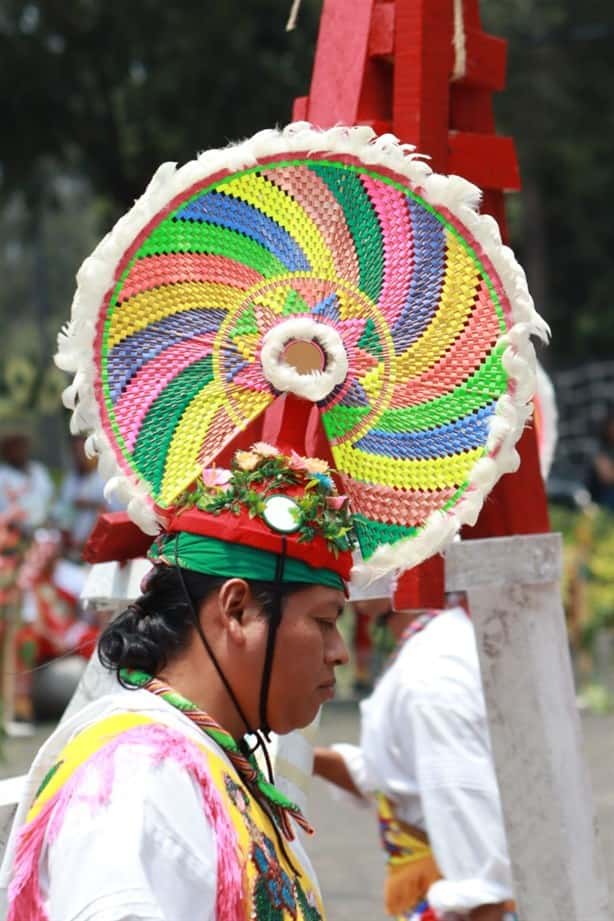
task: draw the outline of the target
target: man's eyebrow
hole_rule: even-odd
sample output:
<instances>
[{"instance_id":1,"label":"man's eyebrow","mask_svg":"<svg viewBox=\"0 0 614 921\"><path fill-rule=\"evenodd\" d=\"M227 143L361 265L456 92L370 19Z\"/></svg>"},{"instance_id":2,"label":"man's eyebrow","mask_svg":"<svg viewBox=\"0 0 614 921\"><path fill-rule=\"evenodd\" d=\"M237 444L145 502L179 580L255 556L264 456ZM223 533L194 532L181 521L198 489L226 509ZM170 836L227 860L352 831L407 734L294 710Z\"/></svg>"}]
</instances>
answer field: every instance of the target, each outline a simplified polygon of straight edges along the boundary
<instances>
[{"instance_id":1,"label":"man's eyebrow","mask_svg":"<svg viewBox=\"0 0 614 921\"><path fill-rule=\"evenodd\" d=\"M345 609L345 604L337 604L334 600L319 607L320 614L328 613L332 613L334 620L337 621L343 613Z\"/></svg>"}]
</instances>

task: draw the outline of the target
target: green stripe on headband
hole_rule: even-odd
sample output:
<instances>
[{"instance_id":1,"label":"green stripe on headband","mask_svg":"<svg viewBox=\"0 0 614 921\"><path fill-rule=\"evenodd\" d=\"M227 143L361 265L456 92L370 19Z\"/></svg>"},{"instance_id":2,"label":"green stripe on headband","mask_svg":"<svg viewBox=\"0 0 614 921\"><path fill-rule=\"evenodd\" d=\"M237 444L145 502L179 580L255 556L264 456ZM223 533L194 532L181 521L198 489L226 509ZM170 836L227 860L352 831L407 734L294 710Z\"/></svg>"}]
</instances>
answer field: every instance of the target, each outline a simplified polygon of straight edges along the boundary
<instances>
[{"instance_id":1,"label":"green stripe on headband","mask_svg":"<svg viewBox=\"0 0 614 921\"><path fill-rule=\"evenodd\" d=\"M269 582L275 582L277 554L253 547L186 532L179 532L165 538L161 546L157 541L147 555L155 562L162 562L206 575ZM304 561L286 556L282 582L289 583L293 582L327 586L344 591L344 583L338 572L325 568L314 568Z\"/></svg>"}]
</instances>

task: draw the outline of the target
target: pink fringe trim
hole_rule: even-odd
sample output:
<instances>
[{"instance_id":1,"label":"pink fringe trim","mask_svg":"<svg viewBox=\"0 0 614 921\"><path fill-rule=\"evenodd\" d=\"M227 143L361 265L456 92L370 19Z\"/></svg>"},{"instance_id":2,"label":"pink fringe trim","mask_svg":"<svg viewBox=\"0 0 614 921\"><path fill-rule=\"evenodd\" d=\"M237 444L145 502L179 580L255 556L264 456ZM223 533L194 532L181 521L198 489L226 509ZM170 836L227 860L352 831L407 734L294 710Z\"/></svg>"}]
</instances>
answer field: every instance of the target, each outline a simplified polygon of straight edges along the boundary
<instances>
[{"instance_id":1,"label":"pink fringe trim","mask_svg":"<svg viewBox=\"0 0 614 921\"><path fill-rule=\"evenodd\" d=\"M113 759L116 750L123 745L146 748L155 765L170 758L186 769L200 784L205 815L214 830L217 844L217 872L216 921L236 921L244 916L243 879L240 856L236 834L220 796L207 771L205 758L201 750L181 733L160 724L148 724L128 730L111 741L80 766L58 792L43 808L37 817L22 828L18 840L12 879L9 889L9 910L6 921L49 921L40 893L39 872L41 854L44 843L52 844L56 839L71 801L75 798L91 802L93 807L104 806L109 800L112 792L114 768ZM91 773L93 766L99 770L101 779L100 787L95 796L85 796L78 791L85 771Z\"/></svg>"}]
</instances>

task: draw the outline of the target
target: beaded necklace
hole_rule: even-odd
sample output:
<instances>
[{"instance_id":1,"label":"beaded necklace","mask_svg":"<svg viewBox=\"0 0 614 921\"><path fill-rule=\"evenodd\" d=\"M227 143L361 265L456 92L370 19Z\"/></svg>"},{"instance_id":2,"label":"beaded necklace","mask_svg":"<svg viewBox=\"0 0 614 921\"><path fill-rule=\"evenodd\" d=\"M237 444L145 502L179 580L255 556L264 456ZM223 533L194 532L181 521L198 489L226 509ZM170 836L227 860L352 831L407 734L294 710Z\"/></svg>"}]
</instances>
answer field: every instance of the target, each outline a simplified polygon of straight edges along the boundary
<instances>
[{"instance_id":1,"label":"beaded necklace","mask_svg":"<svg viewBox=\"0 0 614 921\"><path fill-rule=\"evenodd\" d=\"M253 753L247 755L242 752L234 738L204 711L160 680L139 670L121 669L120 674L122 681L136 687L143 688L160 697L184 714L202 730L216 745L222 749L245 784L262 804L270 810L287 840L292 841L295 836L290 818L294 819L306 833L313 834L313 829L300 810L298 806L285 797L275 786L267 781L259 768Z\"/></svg>"}]
</instances>

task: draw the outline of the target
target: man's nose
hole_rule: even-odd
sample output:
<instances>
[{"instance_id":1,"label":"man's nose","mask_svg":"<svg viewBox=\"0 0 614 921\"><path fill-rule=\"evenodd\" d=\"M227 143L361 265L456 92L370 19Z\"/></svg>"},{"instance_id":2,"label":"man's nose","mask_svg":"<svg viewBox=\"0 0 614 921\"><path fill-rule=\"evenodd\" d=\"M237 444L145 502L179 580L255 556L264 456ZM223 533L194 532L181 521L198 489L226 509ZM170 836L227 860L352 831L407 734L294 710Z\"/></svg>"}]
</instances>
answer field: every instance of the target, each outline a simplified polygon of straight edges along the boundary
<instances>
[{"instance_id":1,"label":"man's nose","mask_svg":"<svg viewBox=\"0 0 614 921\"><path fill-rule=\"evenodd\" d=\"M328 649L326 658L327 662L335 667L348 664L350 658L347 646L339 630L335 629L334 637Z\"/></svg>"}]
</instances>

